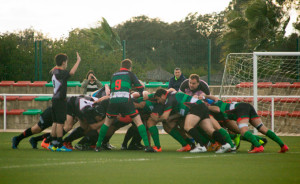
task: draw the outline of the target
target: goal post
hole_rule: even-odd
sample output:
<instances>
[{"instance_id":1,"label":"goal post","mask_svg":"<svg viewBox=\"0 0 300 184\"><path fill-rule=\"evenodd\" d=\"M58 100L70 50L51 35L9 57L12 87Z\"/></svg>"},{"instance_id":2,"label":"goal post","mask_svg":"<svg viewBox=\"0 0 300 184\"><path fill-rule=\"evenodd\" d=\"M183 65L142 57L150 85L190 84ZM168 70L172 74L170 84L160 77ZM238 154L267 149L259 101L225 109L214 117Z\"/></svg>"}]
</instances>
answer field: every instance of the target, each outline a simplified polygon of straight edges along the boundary
<instances>
[{"instance_id":1,"label":"goal post","mask_svg":"<svg viewBox=\"0 0 300 184\"><path fill-rule=\"evenodd\" d=\"M281 116L276 113L280 112L291 113L295 111L300 112L300 87L292 88L292 86L296 83L300 84L299 78L300 56L300 52L255 52L251 53L231 53L227 55L219 96L223 100L232 99L243 102L252 103L257 112L262 113L267 120L268 126L274 130L274 115L275 112L276 118L277 124L282 127L286 121L287 114ZM278 128L274 131L282 132L282 128ZM292 101L288 101L295 97L295 103ZM271 113L265 116L265 112ZM281 83L286 85L282 88ZM279 87L278 87L277 83L280 83ZM300 130L297 130L299 134Z\"/></svg>"},{"instance_id":2,"label":"goal post","mask_svg":"<svg viewBox=\"0 0 300 184\"><path fill-rule=\"evenodd\" d=\"M253 97L254 107L257 111L258 109L258 102L257 98L258 94L257 89L258 77L257 70L258 64L257 66L258 61L258 57L261 56L293 56L297 56L297 60L299 60L299 55L300 57L300 52L253 52L253 91L254 99ZM297 64L299 64L299 61L298 62ZM284 82L286 81L281 81ZM299 75L298 73L297 75Z\"/></svg>"}]
</instances>

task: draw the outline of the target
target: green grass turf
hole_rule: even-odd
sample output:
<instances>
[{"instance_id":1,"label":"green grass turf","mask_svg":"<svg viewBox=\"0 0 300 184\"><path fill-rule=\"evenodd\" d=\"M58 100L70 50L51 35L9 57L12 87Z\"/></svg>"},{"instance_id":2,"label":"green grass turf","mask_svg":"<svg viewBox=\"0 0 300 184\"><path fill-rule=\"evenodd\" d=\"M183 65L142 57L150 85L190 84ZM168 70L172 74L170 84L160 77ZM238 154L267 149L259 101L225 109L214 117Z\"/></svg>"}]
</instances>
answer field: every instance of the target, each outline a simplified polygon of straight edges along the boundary
<instances>
[{"instance_id":1,"label":"green grass turf","mask_svg":"<svg viewBox=\"0 0 300 184\"><path fill-rule=\"evenodd\" d=\"M117 134L113 136L110 142L118 148L118 150L98 152L91 151L55 152L51 152L40 148L37 150L32 149L27 138L20 143L19 149L15 150L11 149L11 138L18 133L0 133L0 184L13 183L17 183L21 184L30 183L105 183L195 183L201 184L214 183L249 183L253 184L264 183L280 184L287 183L300 183L300 137L282 137L282 140L289 146L290 150L288 153L282 154L277 153L279 146L269 139L264 153L256 154L247 154L250 144L246 142L242 142L240 149L236 154L216 154L211 152L195 154L187 153L179 153L174 151L180 147L169 135L160 135L163 152L159 153L146 153L142 151L123 151L119 150L124 134Z\"/></svg>"}]
</instances>

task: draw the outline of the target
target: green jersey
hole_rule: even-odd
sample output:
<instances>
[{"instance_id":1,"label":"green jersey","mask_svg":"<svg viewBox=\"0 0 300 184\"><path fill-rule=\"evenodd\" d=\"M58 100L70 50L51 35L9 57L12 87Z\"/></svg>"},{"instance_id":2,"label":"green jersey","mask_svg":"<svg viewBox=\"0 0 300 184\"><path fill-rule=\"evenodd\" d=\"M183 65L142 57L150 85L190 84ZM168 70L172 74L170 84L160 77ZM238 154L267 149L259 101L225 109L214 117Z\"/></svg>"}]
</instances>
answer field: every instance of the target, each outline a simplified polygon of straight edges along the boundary
<instances>
[{"instance_id":1,"label":"green jersey","mask_svg":"<svg viewBox=\"0 0 300 184\"><path fill-rule=\"evenodd\" d=\"M216 102L212 105L215 105L219 107L220 109L220 111L223 115L225 119L236 120L237 120L237 118L235 114L229 113L227 112L233 111L239 103L235 102L229 103L224 102L220 100Z\"/></svg>"},{"instance_id":2,"label":"green jersey","mask_svg":"<svg viewBox=\"0 0 300 184\"><path fill-rule=\"evenodd\" d=\"M113 74L111 81L111 87L110 102L113 103L119 103L128 102L130 98L130 94L132 87L135 87L137 89L141 96L144 89L144 88L139 81L135 75L127 69L125 68L121 68L120 71L117 72Z\"/></svg>"},{"instance_id":3,"label":"green jersey","mask_svg":"<svg viewBox=\"0 0 300 184\"><path fill-rule=\"evenodd\" d=\"M164 111L173 111L174 113L178 113L182 116L186 116L188 114L189 110L188 103L194 103L199 104L203 103L202 101L198 99L181 92L172 92L167 94L167 98L165 104Z\"/></svg>"}]
</instances>

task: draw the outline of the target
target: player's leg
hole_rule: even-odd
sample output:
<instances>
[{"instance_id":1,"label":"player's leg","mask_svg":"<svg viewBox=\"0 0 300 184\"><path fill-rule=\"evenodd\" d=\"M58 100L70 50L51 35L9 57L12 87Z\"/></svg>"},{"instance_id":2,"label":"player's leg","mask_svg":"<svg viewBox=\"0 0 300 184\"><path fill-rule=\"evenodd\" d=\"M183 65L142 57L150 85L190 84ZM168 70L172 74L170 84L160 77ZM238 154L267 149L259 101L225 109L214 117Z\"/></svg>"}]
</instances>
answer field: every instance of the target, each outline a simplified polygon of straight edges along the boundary
<instances>
[{"instance_id":1,"label":"player's leg","mask_svg":"<svg viewBox=\"0 0 300 184\"><path fill-rule=\"evenodd\" d=\"M197 153L206 152L207 150L205 146L200 137L200 133L197 129L196 127L198 123L201 119L199 116L192 114L188 114L185 119L184 128L187 133L191 136L193 137L193 138L196 142L197 143L195 148L190 151L192 153Z\"/></svg>"},{"instance_id":2,"label":"player's leg","mask_svg":"<svg viewBox=\"0 0 300 184\"><path fill-rule=\"evenodd\" d=\"M104 123L101 127L99 133L98 140L97 142L95 151L97 151L97 152L101 150L101 148L100 148L102 144L104 138L110 126L113 122L114 121L114 117L110 116L106 116Z\"/></svg>"},{"instance_id":3,"label":"player's leg","mask_svg":"<svg viewBox=\"0 0 300 184\"><path fill-rule=\"evenodd\" d=\"M223 137L227 143L229 143L232 149L236 149L232 141L231 142L231 138L227 131L221 127L217 120L211 116L210 115L210 120L215 130L219 131L220 133Z\"/></svg>"},{"instance_id":4,"label":"player's leg","mask_svg":"<svg viewBox=\"0 0 300 184\"><path fill-rule=\"evenodd\" d=\"M140 136L141 136L145 146L148 147L150 146L148 139L146 128L142 122L141 118L139 114L136 114L136 116L132 117L133 122L134 122L138 129Z\"/></svg>"},{"instance_id":5,"label":"player's leg","mask_svg":"<svg viewBox=\"0 0 300 184\"><path fill-rule=\"evenodd\" d=\"M132 126L128 128L124 137L121 148L123 150L127 150L127 146L129 141L133 136L134 134L137 130L138 129L134 126L136 125L132 125Z\"/></svg>"},{"instance_id":6,"label":"player's leg","mask_svg":"<svg viewBox=\"0 0 300 184\"><path fill-rule=\"evenodd\" d=\"M164 129L167 133L173 137L176 141L180 143L182 147L176 150L178 152L186 152L191 150L191 147L187 141L187 138L189 141L189 138L187 137L183 137L184 134L185 135L185 132L182 134L178 128L177 125L181 123L181 122L185 120L181 118L176 118L178 119L168 120L167 122L163 123Z\"/></svg>"},{"instance_id":7,"label":"player's leg","mask_svg":"<svg viewBox=\"0 0 300 184\"><path fill-rule=\"evenodd\" d=\"M105 150L111 150L117 148L109 143L109 142L111 138L118 129L122 127L123 126L120 126L114 122L109 128L102 142L101 148Z\"/></svg>"},{"instance_id":8,"label":"player's leg","mask_svg":"<svg viewBox=\"0 0 300 184\"><path fill-rule=\"evenodd\" d=\"M149 119L148 117L147 124L147 125L149 129L149 131L153 140L155 147L159 150L161 148L159 136L159 132L157 126L156 126L158 122L157 122L150 117Z\"/></svg>"},{"instance_id":9,"label":"player's leg","mask_svg":"<svg viewBox=\"0 0 300 184\"><path fill-rule=\"evenodd\" d=\"M256 117L258 118L254 118L250 120L250 123L260 132L268 137L274 141L280 146L281 150L280 149L279 153L284 153L289 150L289 149L277 135L272 131L265 126L262 122L260 117Z\"/></svg>"},{"instance_id":10,"label":"player's leg","mask_svg":"<svg viewBox=\"0 0 300 184\"><path fill-rule=\"evenodd\" d=\"M254 135L249 131L248 127L248 123L249 119L247 118L245 118L237 122L239 128L241 133L241 137L242 136L254 145L254 147L253 149L248 152L250 153L254 153L263 152L264 150L263 146L259 143Z\"/></svg>"},{"instance_id":11,"label":"player's leg","mask_svg":"<svg viewBox=\"0 0 300 184\"><path fill-rule=\"evenodd\" d=\"M226 141L222 135L219 131L214 129L210 119L209 117L206 118L200 121L200 127L213 139L218 142L222 145L216 152L217 153L223 153L227 152L231 148L230 144L226 142Z\"/></svg>"},{"instance_id":12,"label":"player's leg","mask_svg":"<svg viewBox=\"0 0 300 184\"><path fill-rule=\"evenodd\" d=\"M37 125L39 124L35 124L35 125L29 128L28 128L20 134L19 135L12 138L12 147L13 149L17 149L18 144L25 138L26 138L34 134L40 133L43 130Z\"/></svg>"}]
</instances>

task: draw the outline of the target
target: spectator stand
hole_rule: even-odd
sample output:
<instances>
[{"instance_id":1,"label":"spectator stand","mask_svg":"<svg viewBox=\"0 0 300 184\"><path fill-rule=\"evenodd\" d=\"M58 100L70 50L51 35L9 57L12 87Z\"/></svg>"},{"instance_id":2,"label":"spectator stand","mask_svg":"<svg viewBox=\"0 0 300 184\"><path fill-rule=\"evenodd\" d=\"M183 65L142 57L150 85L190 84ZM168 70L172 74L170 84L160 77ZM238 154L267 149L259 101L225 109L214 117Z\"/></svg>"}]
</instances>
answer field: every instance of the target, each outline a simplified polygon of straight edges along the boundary
<instances>
[{"instance_id":1,"label":"spectator stand","mask_svg":"<svg viewBox=\"0 0 300 184\"><path fill-rule=\"evenodd\" d=\"M1 91L0 93L12 93L13 89L13 84L16 82L12 81L1 81L0 84Z\"/></svg>"},{"instance_id":2,"label":"spectator stand","mask_svg":"<svg viewBox=\"0 0 300 184\"><path fill-rule=\"evenodd\" d=\"M8 128L24 128L28 127L29 123L34 123L38 122L39 114L43 113L41 109L45 110L51 104L50 100L52 99L52 94L6 94L2 93L4 94L0 94L0 101L3 108L4 109L0 109L0 115L3 115L3 118L0 118L0 123L1 123L0 127L1 129L2 127L5 132ZM15 109L17 107L11 106L8 110L7 106L9 101L26 101L30 102L31 101L35 103L41 103L39 102L45 103L43 107L41 104L34 104L31 106L27 106L27 108L22 108L18 107L19 108ZM69 94L66 96L79 96L79 94ZM40 109L31 109L35 107L39 107ZM7 126L7 120L11 123Z\"/></svg>"}]
</instances>

